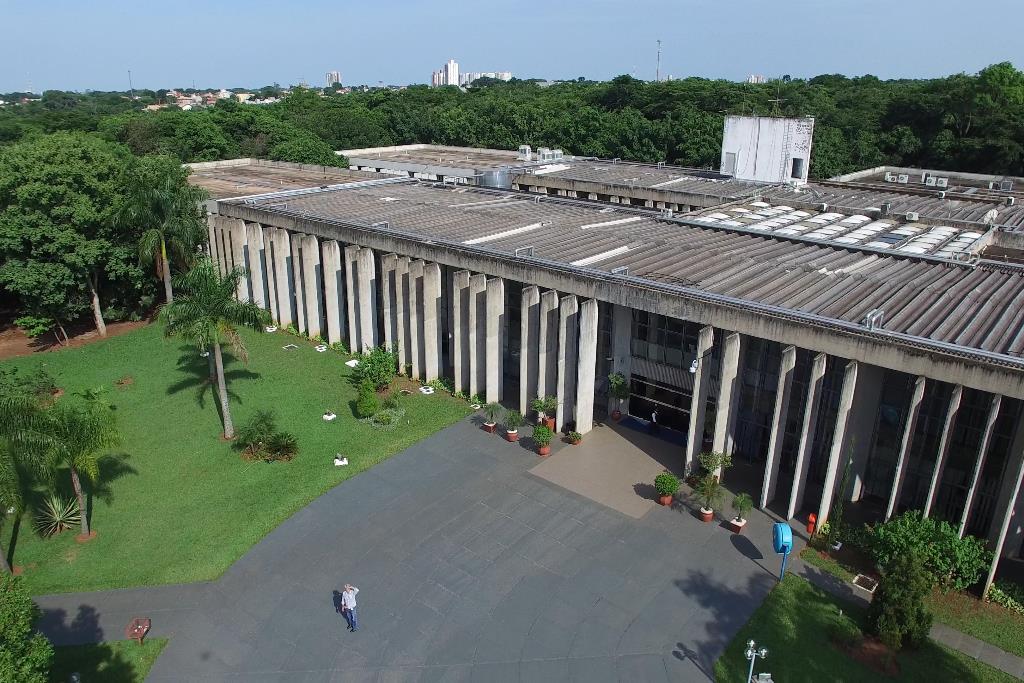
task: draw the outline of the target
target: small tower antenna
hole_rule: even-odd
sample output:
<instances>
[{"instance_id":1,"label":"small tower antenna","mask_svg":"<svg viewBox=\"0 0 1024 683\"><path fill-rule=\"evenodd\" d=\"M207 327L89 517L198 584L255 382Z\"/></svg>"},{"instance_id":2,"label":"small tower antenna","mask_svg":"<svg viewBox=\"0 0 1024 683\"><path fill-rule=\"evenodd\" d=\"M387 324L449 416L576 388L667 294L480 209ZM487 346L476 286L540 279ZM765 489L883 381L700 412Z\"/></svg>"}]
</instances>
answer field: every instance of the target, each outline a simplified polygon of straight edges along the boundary
<instances>
[{"instance_id":1,"label":"small tower antenna","mask_svg":"<svg viewBox=\"0 0 1024 683\"><path fill-rule=\"evenodd\" d=\"M657 54L656 77L656 82L660 82L660 71L661 49L661 44L662 42L659 38L657 41Z\"/></svg>"}]
</instances>

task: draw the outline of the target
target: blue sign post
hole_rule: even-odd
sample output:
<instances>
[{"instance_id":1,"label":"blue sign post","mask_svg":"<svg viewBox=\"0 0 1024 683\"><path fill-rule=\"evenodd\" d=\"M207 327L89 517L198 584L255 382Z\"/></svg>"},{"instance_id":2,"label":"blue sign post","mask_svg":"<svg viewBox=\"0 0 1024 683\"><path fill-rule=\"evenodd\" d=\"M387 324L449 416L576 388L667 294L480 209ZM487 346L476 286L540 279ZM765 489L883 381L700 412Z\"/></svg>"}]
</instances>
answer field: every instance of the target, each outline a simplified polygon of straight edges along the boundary
<instances>
[{"instance_id":1,"label":"blue sign post","mask_svg":"<svg viewBox=\"0 0 1024 683\"><path fill-rule=\"evenodd\" d=\"M788 523L782 522L778 522L773 525L773 545L775 552L782 555L782 564L779 579L780 583L784 577L787 559L792 549L793 542L792 537L792 530Z\"/></svg>"}]
</instances>

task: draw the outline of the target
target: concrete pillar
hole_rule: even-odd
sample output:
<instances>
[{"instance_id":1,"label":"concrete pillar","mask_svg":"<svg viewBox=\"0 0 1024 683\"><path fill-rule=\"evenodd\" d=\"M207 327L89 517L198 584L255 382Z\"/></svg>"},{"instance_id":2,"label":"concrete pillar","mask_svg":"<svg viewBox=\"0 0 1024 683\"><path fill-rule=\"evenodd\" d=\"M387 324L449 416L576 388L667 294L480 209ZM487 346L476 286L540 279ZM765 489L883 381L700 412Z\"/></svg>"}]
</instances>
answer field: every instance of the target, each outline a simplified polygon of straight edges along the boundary
<instances>
[{"instance_id":1,"label":"concrete pillar","mask_svg":"<svg viewBox=\"0 0 1024 683\"><path fill-rule=\"evenodd\" d=\"M926 386L926 377L918 376L915 382L915 386L911 397L899 453L893 478L893 483L884 519L888 520L894 513L898 505L902 491L902 487L906 477L906 461L912 442L919 416L924 393Z\"/></svg>"},{"instance_id":2,"label":"concrete pillar","mask_svg":"<svg viewBox=\"0 0 1024 683\"><path fill-rule=\"evenodd\" d=\"M263 263L266 307L270 314L273 321L279 320L278 301L276 291L276 281L272 237L274 228L260 225L263 243Z\"/></svg>"},{"instance_id":3,"label":"concrete pillar","mask_svg":"<svg viewBox=\"0 0 1024 683\"><path fill-rule=\"evenodd\" d=\"M978 450L970 484L960 521L959 536L963 538L970 515L981 474L983 470L992 436L1001 405L1002 397L998 394L993 394L991 400L990 407L981 441Z\"/></svg>"},{"instance_id":4,"label":"concrete pillar","mask_svg":"<svg viewBox=\"0 0 1024 683\"><path fill-rule=\"evenodd\" d=\"M257 223L245 223L246 241L247 261L250 273L249 278L252 300L262 308L269 309L266 293L264 240L262 227Z\"/></svg>"},{"instance_id":5,"label":"concrete pillar","mask_svg":"<svg viewBox=\"0 0 1024 683\"><path fill-rule=\"evenodd\" d=\"M396 315L395 274L398 257L394 253L381 256L380 291L380 298L383 316L384 344L388 349L396 348L397 344L397 331L398 319Z\"/></svg>"},{"instance_id":6,"label":"concrete pillar","mask_svg":"<svg viewBox=\"0 0 1024 683\"><path fill-rule=\"evenodd\" d=\"M307 329L305 298L305 292L303 274L302 243L304 235L297 233L293 233L290 240L291 250L291 267L292 291L294 298L294 308L296 315L296 328L301 332L305 333Z\"/></svg>"},{"instance_id":7,"label":"concrete pillar","mask_svg":"<svg viewBox=\"0 0 1024 683\"><path fill-rule=\"evenodd\" d=\"M578 350L578 301L575 295L569 295L561 298L559 306L556 394L557 402L556 431L561 432L568 421L567 418L575 415Z\"/></svg>"},{"instance_id":8,"label":"concrete pillar","mask_svg":"<svg viewBox=\"0 0 1024 683\"><path fill-rule=\"evenodd\" d=\"M303 235L301 245L303 264L303 296L306 308L307 334L310 338L320 337L322 332L323 290L321 279L320 247L317 237L310 235Z\"/></svg>"},{"instance_id":9,"label":"concrete pillar","mask_svg":"<svg viewBox=\"0 0 1024 683\"><path fill-rule=\"evenodd\" d=\"M504 374L503 370L505 331L505 297L504 280L500 278L495 278L487 281L486 286L486 398L486 402L500 402L503 397Z\"/></svg>"},{"instance_id":10,"label":"concrete pillar","mask_svg":"<svg viewBox=\"0 0 1024 683\"><path fill-rule=\"evenodd\" d=\"M690 419L686 449L686 462L691 469L696 469L698 462L698 457L702 451L704 425L706 414L707 395L709 390L711 370L710 365L710 354L713 346L714 332L712 326L703 326L698 335L697 368L693 378L693 387L690 410Z\"/></svg>"},{"instance_id":11,"label":"concrete pillar","mask_svg":"<svg viewBox=\"0 0 1024 683\"><path fill-rule=\"evenodd\" d=\"M231 249L231 244L228 227L227 228L229 219L218 215L215 220L215 237L217 242L218 262L219 269L222 276L226 275L233 267L233 263Z\"/></svg>"},{"instance_id":12,"label":"concrete pillar","mask_svg":"<svg viewBox=\"0 0 1024 683\"><path fill-rule=\"evenodd\" d=\"M821 497L818 508L817 522L818 528L826 524L839 475L839 469L846 464L845 456L849 451L847 441L852 435L851 425L860 363L851 360L846 363L835 427ZM840 490L839 495L843 496L847 493Z\"/></svg>"},{"instance_id":13,"label":"concrete pillar","mask_svg":"<svg viewBox=\"0 0 1024 683\"><path fill-rule=\"evenodd\" d=\"M442 292L442 275L440 266L435 263L429 263L424 266L423 274L422 295L423 323L422 345L424 349L424 378L427 382L440 377L443 363L443 351L441 333L440 314L443 303Z\"/></svg>"},{"instance_id":14,"label":"concrete pillar","mask_svg":"<svg viewBox=\"0 0 1024 683\"><path fill-rule=\"evenodd\" d=\"M461 270L453 273L452 355L455 389L465 395L471 395L470 386L470 353L472 348L469 341L470 275L469 271Z\"/></svg>"},{"instance_id":15,"label":"concrete pillar","mask_svg":"<svg viewBox=\"0 0 1024 683\"><path fill-rule=\"evenodd\" d=\"M520 390L519 411L525 416L528 412L530 403L537 394L537 384L539 353L538 345L540 320L540 293L537 286L524 286L522 290L520 324L520 361L519 376Z\"/></svg>"},{"instance_id":16,"label":"concrete pillar","mask_svg":"<svg viewBox=\"0 0 1024 683\"><path fill-rule=\"evenodd\" d=\"M242 302L250 301L250 292L248 278L249 267L245 257L246 243L246 228L243 220L237 219L230 219L230 237L233 262L236 268L246 269L246 274L239 278L236 297Z\"/></svg>"},{"instance_id":17,"label":"concrete pillar","mask_svg":"<svg viewBox=\"0 0 1024 683\"><path fill-rule=\"evenodd\" d=\"M376 277L374 255L372 250L364 247L359 250L358 255L359 305L361 348L364 352L371 350L379 345L379 337L376 317L377 305Z\"/></svg>"},{"instance_id":18,"label":"concrete pillar","mask_svg":"<svg viewBox=\"0 0 1024 683\"><path fill-rule=\"evenodd\" d=\"M734 448L735 426L737 419L737 406L739 395L739 367L742 354L742 336L734 332L725 336L723 347L723 359L713 441L713 451L731 454Z\"/></svg>"},{"instance_id":19,"label":"concrete pillar","mask_svg":"<svg viewBox=\"0 0 1024 683\"><path fill-rule=\"evenodd\" d=\"M538 323L538 370L536 395L530 399L552 395L556 392L557 386L559 327L559 301L557 292L549 289L540 295Z\"/></svg>"},{"instance_id":20,"label":"concrete pillar","mask_svg":"<svg viewBox=\"0 0 1024 683\"><path fill-rule=\"evenodd\" d=\"M324 289L326 323L328 343L333 344L338 343L344 340L345 319L344 310L344 272L342 266L341 248L335 240L324 240L321 245L322 259L322 273Z\"/></svg>"},{"instance_id":21,"label":"concrete pillar","mask_svg":"<svg viewBox=\"0 0 1024 683\"><path fill-rule=\"evenodd\" d=\"M631 376L631 368L632 308L616 304L612 308L612 341L611 345L612 371L621 373L626 380L628 387ZM619 409L624 415L629 413L629 398L623 399L620 406L617 399L609 396L609 412Z\"/></svg>"},{"instance_id":22,"label":"concrete pillar","mask_svg":"<svg viewBox=\"0 0 1024 683\"><path fill-rule=\"evenodd\" d=\"M291 256L290 237L288 231L281 229L274 229L272 237L272 244L274 260L274 276L276 287L278 318L279 325L284 326L292 325L295 320L294 303L292 290L293 282L290 275L291 265Z\"/></svg>"},{"instance_id":23,"label":"concrete pillar","mask_svg":"<svg viewBox=\"0 0 1024 683\"><path fill-rule=\"evenodd\" d=\"M401 371L411 374L413 347L411 341L410 289L411 285L409 274L411 260L407 257L399 256L396 261L394 281L395 285L396 307L396 328L399 363Z\"/></svg>"},{"instance_id":24,"label":"concrete pillar","mask_svg":"<svg viewBox=\"0 0 1024 683\"><path fill-rule=\"evenodd\" d=\"M219 261L220 258L218 246L219 241L217 227L218 216L215 214L207 214L208 237L207 252L208 256L218 269L220 268Z\"/></svg>"},{"instance_id":25,"label":"concrete pillar","mask_svg":"<svg viewBox=\"0 0 1024 683\"><path fill-rule=\"evenodd\" d=\"M797 349L793 346L786 346L782 352L773 418L772 428L766 460L761 494L758 507L763 509L775 498L781 462L781 452L787 423L794 371L796 362Z\"/></svg>"},{"instance_id":26,"label":"concrete pillar","mask_svg":"<svg viewBox=\"0 0 1024 683\"><path fill-rule=\"evenodd\" d=\"M470 371L469 384L469 396L479 396L484 392L486 379L484 372L486 365L486 289L487 283L486 276L481 274L471 275L469 282L468 330L469 364Z\"/></svg>"},{"instance_id":27,"label":"concrete pillar","mask_svg":"<svg viewBox=\"0 0 1024 683\"><path fill-rule=\"evenodd\" d=\"M810 461L810 451L813 445L815 426L820 408L823 380L826 369L827 356L823 353L817 353L813 361L807 391L803 422L794 473L794 479L787 508L786 520L792 519L803 502Z\"/></svg>"},{"instance_id":28,"label":"concrete pillar","mask_svg":"<svg viewBox=\"0 0 1024 683\"><path fill-rule=\"evenodd\" d=\"M416 259L409 264L408 279L408 290L409 296L407 314L409 321L410 338L409 343L411 356L412 378L423 380L424 352L422 337L423 310L422 297L424 262Z\"/></svg>"},{"instance_id":29,"label":"concrete pillar","mask_svg":"<svg viewBox=\"0 0 1024 683\"><path fill-rule=\"evenodd\" d=\"M961 401L963 390L962 385L955 385L951 397L948 407L943 431L935 463L923 512L924 516L928 517L935 502L944 471L946 457L950 448L953 429Z\"/></svg>"},{"instance_id":30,"label":"concrete pillar","mask_svg":"<svg viewBox=\"0 0 1024 683\"><path fill-rule=\"evenodd\" d=\"M593 429L593 422L597 353L599 305L595 299L589 299L580 304L579 313L579 338L576 409L576 431L584 435Z\"/></svg>"},{"instance_id":31,"label":"concrete pillar","mask_svg":"<svg viewBox=\"0 0 1024 683\"><path fill-rule=\"evenodd\" d=\"M351 353L358 354L362 352L360 341L361 337L359 329L358 284L358 275L357 277L359 247L354 245L346 245L343 250L343 255L345 275L345 286L348 338Z\"/></svg>"},{"instance_id":32,"label":"concrete pillar","mask_svg":"<svg viewBox=\"0 0 1024 683\"><path fill-rule=\"evenodd\" d=\"M1024 475L1024 426L1018 423L1012 447L1008 457L1009 461L1004 473L1003 482L993 521L991 536L994 554L984 586L983 595L987 593L994 580L999 561L1003 554L1008 535L1012 535L1014 543L1018 544L1022 529L1021 521L1022 511L1018 509L1019 493ZM1004 511L1000 521L999 511ZM995 523L999 520L998 527Z\"/></svg>"}]
</instances>

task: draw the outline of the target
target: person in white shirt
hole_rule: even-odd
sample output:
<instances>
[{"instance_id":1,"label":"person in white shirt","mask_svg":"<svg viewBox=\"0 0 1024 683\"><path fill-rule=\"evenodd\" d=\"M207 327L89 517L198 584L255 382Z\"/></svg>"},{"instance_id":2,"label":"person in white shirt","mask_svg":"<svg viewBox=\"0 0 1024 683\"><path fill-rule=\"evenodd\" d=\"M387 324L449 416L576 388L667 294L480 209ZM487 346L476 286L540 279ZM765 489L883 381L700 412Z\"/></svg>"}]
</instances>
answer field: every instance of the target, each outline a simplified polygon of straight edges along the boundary
<instances>
[{"instance_id":1,"label":"person in white shirt","mask_svg":"<svg viewBox=\"0 0 1024 683\"><path fill-rule=\"evenodd\" d=\"M349 630L352 632L358 631L359 627L358 625L356 596L360 590L350 584L345 584L341 600L343 614L348 624Z\"/></svg>"}]
</instances>

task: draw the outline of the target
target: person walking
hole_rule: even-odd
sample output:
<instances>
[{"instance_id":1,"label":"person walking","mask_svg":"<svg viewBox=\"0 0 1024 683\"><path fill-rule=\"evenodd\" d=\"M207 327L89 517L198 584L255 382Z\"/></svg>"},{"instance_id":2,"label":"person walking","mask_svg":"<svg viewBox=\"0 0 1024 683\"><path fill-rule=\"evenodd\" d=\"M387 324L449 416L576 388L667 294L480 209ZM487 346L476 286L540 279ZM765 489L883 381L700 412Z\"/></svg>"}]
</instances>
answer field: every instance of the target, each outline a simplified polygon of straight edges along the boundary
<instances>
[{"instance_id":1,"label":"person walking","mask_svg":"<svg viewBox=\"0 0 1024 683\"><path fill-rule=\"evenodd\" d=\"M350 584L345 584L341 599L341 607L350 631L354 632L359 630L357 610L356 596L360 590Z\"/></svg>"},{"instance_id":2,"label":"person walking","mask_svg":"<svg viewBox=\"0 0 1024 683\"><path fill-rule=\"evenodd\" d=\"M653 409L651 415L649 427L651 435L658 435L660 430L657 419L657 409Z\"/></svg>"}]
</instances>

